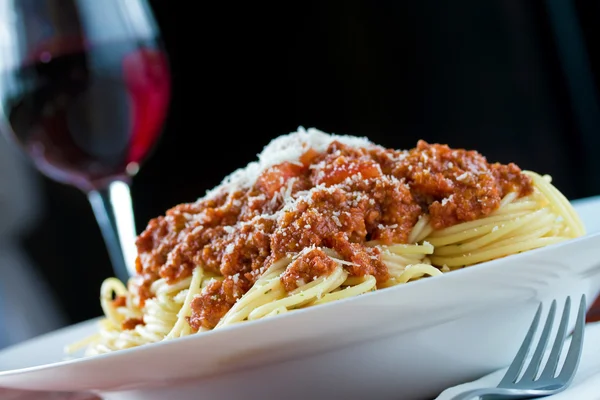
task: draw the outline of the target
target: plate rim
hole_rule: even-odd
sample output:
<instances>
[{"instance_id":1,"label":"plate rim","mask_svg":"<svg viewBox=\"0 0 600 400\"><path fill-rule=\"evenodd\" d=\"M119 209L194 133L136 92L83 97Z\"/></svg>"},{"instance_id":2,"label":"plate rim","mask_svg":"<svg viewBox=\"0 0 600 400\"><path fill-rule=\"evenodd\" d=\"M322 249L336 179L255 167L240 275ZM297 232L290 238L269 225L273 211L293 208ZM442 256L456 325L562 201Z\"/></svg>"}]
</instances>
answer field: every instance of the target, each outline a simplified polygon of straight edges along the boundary
<instances>
[{"instance_id":1,"label":"plate rim","mask_svg":"<svg viewBox=\"0 0 600 400\"><path fill-rule=\"evenodd\" d=\"M121 350L87 357L79 356L55 362L5 370L0 370L0 379L24 374L40 372L68 366L77 365L85 366L94 363L104 362L108 359L125 358L133 354L143 352L165 346L182 345L186 342L197 341L209 336L220 335L224 331L247 329L248 326L269 323L273 318L242 322L241 323L206 332L199 335L195 334L183 337L146 344L139 346ZM476 268L468 267L452 271L452 274L444 274L416 281L410 283L413 288L419 285L427 285L434 277L439 283L443 279L449 279L448 276L454 277L466 274L472 274L476 271L488 270L494 268L499 264L505 264L507 259L518 261L520 258L534 257L550 250L573 246L582 242L600 240L600 232L594 232L580 237L501 258L488 261L476 265ZM45 340L49 337L55 335L59 336L73 330L98 323L105 316L98 316L93 318L63 327L37 336L0 350L0 359L7 353L28 347L33 343ZM360 301L367 296L372 297L384 296L393 291L406 290L404 284L382 289L329 303L321 304L319 308L330 307L339 307L339 303L347 303ZM310 308L296 310L292 313L275 316L276 319L291 318L300 313L312 312Z\"/></svg>"}]
</instances>

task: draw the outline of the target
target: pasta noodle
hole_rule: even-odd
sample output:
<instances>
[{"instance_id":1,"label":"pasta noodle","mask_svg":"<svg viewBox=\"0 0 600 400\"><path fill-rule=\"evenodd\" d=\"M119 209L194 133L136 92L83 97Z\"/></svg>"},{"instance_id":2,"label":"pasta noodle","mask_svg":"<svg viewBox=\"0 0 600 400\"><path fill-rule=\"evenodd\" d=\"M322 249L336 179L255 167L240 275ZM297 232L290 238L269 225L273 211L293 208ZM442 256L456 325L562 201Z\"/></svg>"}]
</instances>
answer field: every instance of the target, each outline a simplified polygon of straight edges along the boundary
<instances>
[{"instance_id":1,"label":"pasta noodle","mask_svg":"<svg viewBox=\"0 0 600 400\"><path fill-rule=\"evenodd\" d=\"M568 201L551 183L550 178L528 171L510 173L531 186L525 194L523 187L506 191L491 212L442 226L433 207L442 207L451 200L437 201L436 206L428 205L429 211L415 213L403 242L389 241L382 232L398 233L401 223L373 225L373 239L363 241L359 252L348 253L348 248L356 250L356 244L330 241L330 245L303 245L271 262L265 262L254 282L225 309L212 326L208 326L210 308L198 309L198 305L209 304L214 308L224 307L223 297L227 287L238 289L239 280L248 279L239 274L221 274L201 263L196 263L190 276L174 281L167 276L158 277L149 286L149 293L143 299L138 277L132 278L127 287L115 278L106 279L101 288L101 303L104 314L99 333L69 347L68 353L85 347L88 356L181 337L212 329L218 329L246 321L268 318L299 309L354 297L370 292L449 272L453 270L572 239L585 234L583 224ZM302 207L301 218L311 213L310 206L317 197L309 191L302 205L298 205L302 192L288 185L273 194L269 204L281 203L274 217L263 218L277 221L278 226L283 226L283 218L295 207ZM364 204L373 204L381 193L392 193L401 182L375 180L379 186L391 182L391 192L365 192ZM322 224L328 221L341 229L350 220L334 207L329 219L317 220ZM417 187L420 182L407 176L408 187ZM368 211L360 221L365 227L372 215ZM358 182L347 178L344 184L360 187ZM199 314L203 325L194 327L194 320ZM460 170L454 176L455 182L462 182ZM313 226L305 223L303 231L310 232ZM263 168L258 180L272 169ZM307 154L317 145L312 142L310 148L302 150ZM352 139L348 141L356 147L365 146L361 141L358 146ZM386 270L371 269L370 258L374 265ZM380 204L391 207L389 198ZM330 147L336 137L328 135ZM481 204L488 198L483 196L476 201ZM236 192L230 187L225 187L229 194ZM290 280L290 271L295 271L294 279ZM331 189L323 188L327 194L333 193ZM469 153L459 153L464 157L473 155ZM223 246L227 250L233 249L231 245ZM467 203L457 203L456 209ZM401 213L404 218L410 208ZM276 243L271 235L271 247ZM458 210L452 216L462 214Z\"/></svg>"}]
</instances>

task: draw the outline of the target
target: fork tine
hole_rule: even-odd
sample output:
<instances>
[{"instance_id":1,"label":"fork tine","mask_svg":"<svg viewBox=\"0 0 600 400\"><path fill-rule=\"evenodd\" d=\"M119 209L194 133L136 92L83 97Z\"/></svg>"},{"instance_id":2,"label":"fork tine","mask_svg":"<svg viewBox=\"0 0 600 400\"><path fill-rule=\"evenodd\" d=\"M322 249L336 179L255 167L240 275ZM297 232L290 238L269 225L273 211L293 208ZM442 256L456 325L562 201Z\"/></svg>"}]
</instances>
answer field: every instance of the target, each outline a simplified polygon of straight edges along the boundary
<instances>
[{"instance_id":1,"label":"fork tine","mask_svg":"<svg viewBox=\"0 0 600 400\"><path fill-rule=\"evenodd\" d=\"M572 335L571 342L564 364L558 378L568 384L572 381L579 365L581 351L582 351L585 327L586 300L585 293L581 298L576 324Z\"/></svg>"},{"instance_id":2,"label":"fork tine","mask_svg":"<svg viewBox=\"0 0 600 400\"><path fill-rule=\"evenodd\" d=\"M498 386L501 387L505 385L513 384L521 371L523 366L534 336L538 326L542 309L542 304L540 304L524 340L508 369Z\"/></svg>"},{"instance_id":3,"label":"fork tine","mask_svg":"<svg viewBox=\"0 0 600 400\"><path fill-rule=\"evenodd\" d=\"M547 345L554 321L556 306L556 300L553 300L541 335L537 346L528 367L522 376L521 381L530 381L534 380L539 370L542 359Z\"/></svg>"},{"instance_id":4,"label":"fork tine","mask_svg":"<svg viewBox=\"0 0 600 400\"><path fill-rule=\"evenodd\" d=\"M555 340L552 346L551 352L548 359L545 367L539 379L549 379L554 378L563 346L568 325L571 306L571 299L569 295L565 302L560 323Z\"/></svg>"}]
</instances>

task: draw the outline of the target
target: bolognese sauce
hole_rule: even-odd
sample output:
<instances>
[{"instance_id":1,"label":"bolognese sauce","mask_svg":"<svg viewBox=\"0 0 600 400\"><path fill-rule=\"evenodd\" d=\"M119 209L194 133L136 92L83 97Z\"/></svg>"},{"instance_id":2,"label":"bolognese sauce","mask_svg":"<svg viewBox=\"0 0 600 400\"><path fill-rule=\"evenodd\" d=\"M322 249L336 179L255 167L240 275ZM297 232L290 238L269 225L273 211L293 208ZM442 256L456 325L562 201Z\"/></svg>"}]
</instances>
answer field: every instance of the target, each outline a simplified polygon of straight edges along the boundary
<instances>
[{"instance_id":1,"label":"bolognese sauce","mask_svg":"<svg viewBox=\"0 0 600 400\"><path fill-rule=\"evenodd\" d=\"M373 275L380 284L390 277L378 248L366 244L371 240L382 244L407 243L411 231L421 216L428 214L433 228L438 229L486 216L498 208L503 197L511 191L523 196L533 192L532 181L515 165L490 164L480 153L419 141L414 149L401 151L375 146L356 147L333 140L324 152L309 148L295 161L284 161L271 166L260 173L254 183L235 189L224 189L193 203L177 205L162 216L152 220L137 240L138 256L136 264L138 276L133 286L142 302L152 296L150 284L163 277L170 285L191 275L196 265L224 278L210 283L191 303L192 311L188 321L193 330L214 328L220 319L274 262L284 257L295 257L280 278L284 289L291 292L300 285L331 273L337 265L319 248L331 248L350 264L344 267L350 276Z\"/></svg>"}]
</instances>

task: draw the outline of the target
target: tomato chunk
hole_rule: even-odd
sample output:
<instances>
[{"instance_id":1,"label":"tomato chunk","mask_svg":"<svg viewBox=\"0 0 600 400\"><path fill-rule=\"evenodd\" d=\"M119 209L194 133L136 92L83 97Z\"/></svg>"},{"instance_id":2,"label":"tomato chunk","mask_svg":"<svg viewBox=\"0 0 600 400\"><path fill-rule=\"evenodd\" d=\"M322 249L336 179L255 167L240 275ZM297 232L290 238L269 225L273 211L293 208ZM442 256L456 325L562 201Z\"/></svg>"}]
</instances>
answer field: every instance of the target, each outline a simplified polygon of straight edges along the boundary
<instances>
[{"instance_id":1,"label":"tomato chunk","mask_svg":"<svg viewBox=\"0 0 600 400\"><path fill-rule=\"evenodd\" d=\"M318 175L318 184L322 183L328 186L340 183L348 178L361 173L362 179L366 179L380 177L382 173L379 165L371 160L353 159L349 159L343 156L341 156L336 159L334 163L326 165L322 170L323 173Z\"/></svg>"},{"instance_id":2,"label":"tomato chunk","mask_svg":"<svg viewBox=\"0 0 600 400\"><path fill-rule=\"evenodd\" d=\"M289 179L302 176L306 170L306 167L293 163L285 162L283 163L269 168L260 175L256 183L256 187L263 193L269 197L271 197L283 187L286 185Z\"/></svg>"}]
</instances>

